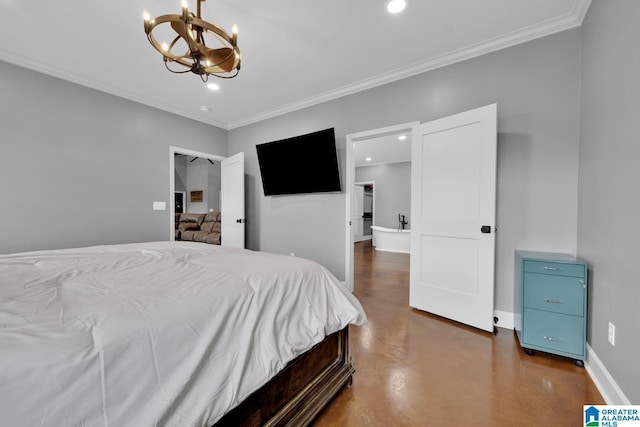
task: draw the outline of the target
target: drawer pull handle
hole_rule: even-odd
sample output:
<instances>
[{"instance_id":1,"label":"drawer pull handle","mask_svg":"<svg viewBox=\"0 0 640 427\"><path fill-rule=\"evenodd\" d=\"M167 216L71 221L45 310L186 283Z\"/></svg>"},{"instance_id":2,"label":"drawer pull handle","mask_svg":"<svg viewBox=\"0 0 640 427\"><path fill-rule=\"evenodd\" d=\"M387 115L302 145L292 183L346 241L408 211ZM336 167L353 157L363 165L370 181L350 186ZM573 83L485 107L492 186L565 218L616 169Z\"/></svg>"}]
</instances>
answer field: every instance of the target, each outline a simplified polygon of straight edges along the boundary
<instances>
[{"instance_id":1,"label":"drawer pull handle","mask_svg":"<svg viewBox=\"0 0 640 427\"><path fill-rule=\"evenodd\" d=\"M563 268L555 267L548 267L546 266L542 269L549 271L561 271L565 270Z\"/></svg>"},{"instance_id":2,"label":"drawer pull handle","mask_svg":"<svg viewBox=\"0 0 640 427\"><path fill-rule=\"evenodd\" d=\"M549 341L557 342L561 342L562 340L561 338L551 337L549 337L545 335L543 335L543 338Z\"/></svg>"},{"instance_id":3,"label":"drawer pull handle","mask_svg":"<svg viewBox=\"0 0 640 427\"><path fill-rule=\"evenodd\" d=\"M552 300L547 298L543 298L544 301L548 303L555 304L562 304L565 302L562 300Z\"/></svg>"}]
</instances>

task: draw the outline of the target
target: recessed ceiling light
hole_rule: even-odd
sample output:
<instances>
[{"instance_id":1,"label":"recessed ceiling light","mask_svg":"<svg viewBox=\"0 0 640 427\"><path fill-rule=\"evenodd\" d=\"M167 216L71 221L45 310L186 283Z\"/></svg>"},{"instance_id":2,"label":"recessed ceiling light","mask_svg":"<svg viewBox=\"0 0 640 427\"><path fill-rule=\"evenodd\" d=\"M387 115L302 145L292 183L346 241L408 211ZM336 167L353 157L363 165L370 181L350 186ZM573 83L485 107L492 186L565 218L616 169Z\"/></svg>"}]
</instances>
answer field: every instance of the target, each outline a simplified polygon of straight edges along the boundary
<instances>
[{"instance_id":1,"label":"recessed ceiling light","mask_svg":"<svg viewBox=\"0 0 640 427\"><path fill-rule=\"evenodd\" d=\"M396 14L404 10L406 6L406 1L404 0L390 0L387 5L387 9L389 13Z\"/></svg>"},{"instance_id":2,"label":"recessed ceiling light","mask_svg":"<svg viewBox=\"0 0 640 427\"><path fill-rule=\"evenodd\" d=\"M366 161L370 161L373 159L370 157L365 158Z\"/></svg>"},{"instance_id":3,"label":"recessed ceiling light","mask_svg":"<svg viewBox=\"0 0 640 427\"><path fill-rule=\"evenodd\" d=\"M401 135L397 138L402 141L403 141L407 139L407 136L405 135Z\"/></svg>"},{"instance_id":4,"label":"recessed ceiling light","mask_svg":"<svg viewBox=\"0 0 640 427\"><path fill-rule=\"evenodd\" d=\"M209 83L208 85L207 83L207 88L210 90L214 91L218 91L220 88L220 86L215 83Z\"/></svg>"},{"instance_id":5,"label":"recessed ceiling light","mask_svg":"<svg viewBox=\"0 0 640 427\"><path fill-rule=\"evenodd\" d=\"M201 112L210 112L211 110L209 106L201 106L200 109Z\"/></svg>"}]
</instances>

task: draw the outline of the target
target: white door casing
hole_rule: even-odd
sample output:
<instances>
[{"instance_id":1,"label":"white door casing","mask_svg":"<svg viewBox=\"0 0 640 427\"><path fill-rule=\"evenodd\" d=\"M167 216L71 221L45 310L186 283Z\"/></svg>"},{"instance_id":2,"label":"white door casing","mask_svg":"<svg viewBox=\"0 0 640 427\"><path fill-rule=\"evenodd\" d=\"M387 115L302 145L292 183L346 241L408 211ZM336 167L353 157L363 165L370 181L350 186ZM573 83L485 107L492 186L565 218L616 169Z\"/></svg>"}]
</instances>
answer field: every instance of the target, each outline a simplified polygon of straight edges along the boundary
<instances>
[{"instance_id":1,"label":"white door casing","mask_svg":"<svg viewBox=\"0 0 640 427\"><path fill-rule=\"evenodd\" d=\"M488 331L493 331L495 240L496 173L497 155L497 105L493 104L419 125L414 128L412 150L411 214L412 225L410 269L410 306Z\"/></svg>"},{"instance_id":2,"label":"white door casing","mask_svg":"<svg viewBox=\"0 0 640 427\"><path fill-rule=\"evenodd\" d=\"M224 247L245 248L245 228L244 179L244 153L241 152L225 159L221 163L221 214L222 218L221 245Z\"/></svg>"}]
</instances>

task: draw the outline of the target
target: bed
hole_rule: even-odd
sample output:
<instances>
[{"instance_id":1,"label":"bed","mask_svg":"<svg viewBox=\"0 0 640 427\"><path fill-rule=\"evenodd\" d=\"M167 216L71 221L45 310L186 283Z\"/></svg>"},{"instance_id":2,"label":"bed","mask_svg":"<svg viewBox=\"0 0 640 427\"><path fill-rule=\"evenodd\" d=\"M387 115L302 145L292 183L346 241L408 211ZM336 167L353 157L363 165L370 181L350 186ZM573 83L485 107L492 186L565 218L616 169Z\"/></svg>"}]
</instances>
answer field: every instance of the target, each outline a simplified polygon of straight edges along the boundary
<instances>
[{"instance_id":1,"label":"bed","mask_svg":"<svg viewBox=\"0 0 640 427\"><path fill-rule=\"evenodd\" d=\"M298 258L190 242L158 242L32 252L0 256L0 409L3 425L106 426L306 425L351 378L353 367L348 352L348 324L365 325L366 317L359 302L325 268L314 262Z\"/></svg>"}]
</instances>

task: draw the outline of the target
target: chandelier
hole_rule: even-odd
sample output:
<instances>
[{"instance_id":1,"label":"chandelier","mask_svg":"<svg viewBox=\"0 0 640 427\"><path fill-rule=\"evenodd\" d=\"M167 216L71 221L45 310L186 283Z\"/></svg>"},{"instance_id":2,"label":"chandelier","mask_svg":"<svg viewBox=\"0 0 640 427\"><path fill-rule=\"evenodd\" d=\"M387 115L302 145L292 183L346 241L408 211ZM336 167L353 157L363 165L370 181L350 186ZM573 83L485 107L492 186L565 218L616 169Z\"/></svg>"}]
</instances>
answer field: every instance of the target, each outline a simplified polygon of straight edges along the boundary
<instances>
[{"instance_id":1,"label":"chandelier","mask_svg":"<svg viewBox=\"0 0 640 427\"><path fill-rule=\"evenodd\" d=\"M241 61L240 51L237 42L237 25L233 26L232 32L230 36L220 27L202 20L201 15L201 3L206 0L197 0L197 11L195 15L189 11L187 0L182 0L182 14L162 15L152 20L146 10L143 15L145 32L151 45L162 54L166 69L174 73L182 73L191 72L200 76L205 83L211 75L222 78L233 78L239 73ZM167 35L169 42L159 42L154 34L154 30Z\"/></svg>"}]
</instances>

